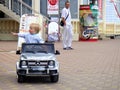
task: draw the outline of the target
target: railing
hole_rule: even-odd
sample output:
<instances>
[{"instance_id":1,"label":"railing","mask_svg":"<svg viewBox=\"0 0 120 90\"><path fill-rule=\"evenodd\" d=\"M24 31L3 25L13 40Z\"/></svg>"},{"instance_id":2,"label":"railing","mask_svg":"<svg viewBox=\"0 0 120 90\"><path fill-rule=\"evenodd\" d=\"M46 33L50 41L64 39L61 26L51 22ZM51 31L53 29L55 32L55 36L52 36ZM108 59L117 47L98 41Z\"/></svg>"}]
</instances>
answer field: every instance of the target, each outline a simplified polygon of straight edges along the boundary
<instances>
[{"instance_id":1,"label":"railing","mask_svg":"<svg viewBox=\"0 0 120 90\"><path fill-rule=\"evenodd\" d=\"M16 13L17 15L21 16L23 14L28 13L32 13L32 10L28 8L28 7L24 5L20 2L18 1L20 0L0 0L0 3L7 7L9 9Z\"/></svg>"},{"instance_id":2,"label":"railing","mask_svg":"<svg viewBox=\"0 0 120 90\"><path fill-rule=\"evenodd\" d=\"M8 8L10 10L11 10L17 14L17 15L22 16L22 15L27 13L28 14L40 14L41 16L41 14L32 8L32 6L30 6L21 0L0 0L0 4L2 4ZM49 19L43 15L42 15L44 18L49 21Z\"/></svg>"},{"instance_id":3,"label":"railing","mask_svg":"<svg viewBox=\"0 0 120 90\"><path fill-rule=\"evenodd\" d=\"M99 31L98 29L99 33L100 34L104 34L106 36L119 35L120 35L120 23L108 23L103 22L99 23Z\"/></svg>"},{"instance_id":4,"label":"railing","mask_svg":"<svg viewBox=\"0 0 120 90\"><path fill-rule=\"evenodd\" d=\"M43 31L43 36L44 38L46 33L47 27L45 27L46 23L47 25L50 20L46 17L45 16L40 14L40 13L35 10L30 6L21 0L0 0L0 4L2 4L10 10L12 11L21 17L23 14L39 14L41 18L42 22L42 26L41 24L42 27L41 27Z\"/></svg>"}]
</instances>

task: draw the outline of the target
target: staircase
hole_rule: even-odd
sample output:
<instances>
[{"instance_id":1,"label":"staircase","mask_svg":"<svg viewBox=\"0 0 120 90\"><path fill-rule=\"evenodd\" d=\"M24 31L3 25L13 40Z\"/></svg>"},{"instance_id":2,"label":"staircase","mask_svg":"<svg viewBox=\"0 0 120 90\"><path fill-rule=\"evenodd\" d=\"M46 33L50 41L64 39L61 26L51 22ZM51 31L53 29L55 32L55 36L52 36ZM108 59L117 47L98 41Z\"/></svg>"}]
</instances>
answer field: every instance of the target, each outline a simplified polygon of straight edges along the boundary
<instances>
[{"instance_id":1,"label":"staircase","mask_svg":"<svg viewBox=\"0 0 120 90\"><path fill-rule=\"evenodd\" d=\"M1 17L0 20L0 40L17 40L17 37L14 36L10 33L13 32L19 32L20 18L23 14L39 14L41 17L42 22L44 22L41 24L46 24L49 20L48 18L42 15L30 6L22 0L0 0L0 12L4 13L5 15L4 14L2 19ZM40 25L44 27L41 27L44 33L44 37L45 36L45 32L44 32L46 29L47 28L43 26L45 25ZM2 15L0 16L2 17Z\"/></svg>"},{"instance_id":2,"label":"staircase","mask_svg":"<svg viewBox=\"0 0 120 90\"><path fill-rule=\"evenodd\" d=\"M9 9L5 6L2 4L0 4L0 11L4 12L4 13L13 19L18 22L20 22L20 15L17 15L16 13Z\"/></svg>"},{"instance_id":3,"label":"staircase","mask_svg":"<svg viewBox=\"0 0 120 90\"><path fill-rule=\"evenodd\" d=\"M32 14L33 9L32 11L31 6L28 5L28 6L23 3L25 2L19 2L23 0L0 0L0 12L3 12L5 14L2 19L1 17L0 20L0 40L17 40L17 37L14 36L10 33L13 32L18 32L19 28L20 19L21 15L25 14L26 13L30 14L31 12Z\"/></svg>"},{"instance_id":4,"label":"staircase","mask_svg":"<svg viewBox=\"0 0 120 90\"><path fill-rule=\"evenodd\" d=\"M19 24L20 20L20 16L23 16L21 15L28 13L26 14L31 14L34 10L31 9L33 8L21 0L0 0L0 11L2 11L3 12L14 20L18 22Z\"/></svg>"}]
</instances>

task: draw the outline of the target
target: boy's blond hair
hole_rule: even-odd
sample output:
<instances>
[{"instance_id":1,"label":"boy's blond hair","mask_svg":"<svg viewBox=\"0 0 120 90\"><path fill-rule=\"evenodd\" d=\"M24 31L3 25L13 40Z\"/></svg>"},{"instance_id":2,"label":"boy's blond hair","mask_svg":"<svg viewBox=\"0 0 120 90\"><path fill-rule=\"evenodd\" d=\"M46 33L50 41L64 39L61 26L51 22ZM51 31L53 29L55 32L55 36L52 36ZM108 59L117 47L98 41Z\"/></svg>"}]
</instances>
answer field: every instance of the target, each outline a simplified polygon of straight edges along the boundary
<instances>
[{"instance_id":1,"label":"boy's blond hair","mask_svg":"<svg viewBox=\"0 0 120 90\"><path fill-rule=\"evenodd\" d=\"M39 24L37 23L31 23L30 26L30 28L34 29L36 32L37 33L39 33L40 29L41 29Z\"/></svg>"}]
</instances>

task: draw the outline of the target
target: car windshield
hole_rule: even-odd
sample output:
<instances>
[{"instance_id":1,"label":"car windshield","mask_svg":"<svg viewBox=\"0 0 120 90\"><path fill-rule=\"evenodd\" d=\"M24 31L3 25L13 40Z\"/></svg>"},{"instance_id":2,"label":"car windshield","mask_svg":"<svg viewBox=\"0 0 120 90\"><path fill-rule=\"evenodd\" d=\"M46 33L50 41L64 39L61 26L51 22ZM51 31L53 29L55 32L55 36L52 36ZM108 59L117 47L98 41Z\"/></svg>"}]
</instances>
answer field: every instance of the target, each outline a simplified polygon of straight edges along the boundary
<instances>
[{"instance_id":1,"label":"car windshield","mask_svg":"<svg viewBox=\"0 0 120 90\"><path fill-rule=\"evenodd\" d=\"M51 44L48 43L44 44L22 44L22 53L54 53L54 44Z\"/></svg>"}]
</instances>

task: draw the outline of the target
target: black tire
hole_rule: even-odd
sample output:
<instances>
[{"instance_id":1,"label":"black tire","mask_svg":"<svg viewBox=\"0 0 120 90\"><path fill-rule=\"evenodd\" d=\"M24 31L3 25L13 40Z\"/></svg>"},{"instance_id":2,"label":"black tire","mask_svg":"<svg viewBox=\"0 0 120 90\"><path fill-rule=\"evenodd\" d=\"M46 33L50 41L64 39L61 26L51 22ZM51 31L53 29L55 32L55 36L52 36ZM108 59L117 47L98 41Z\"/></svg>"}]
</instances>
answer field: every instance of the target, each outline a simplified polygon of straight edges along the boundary
<instances>
[{"instance_id":1,"label":"black tire","mask_svg":"<svg viewBox=\"0 0 120 90\"><path fill-rule=\"evenodd\" d=\"M18 75L18 83L23 83L25 81L25 77L21 75Z\"/></svg>"},{"instance_id":2,"label":"black tire","mask_svg":"<svg viewBox=\"0 0 120 90\"><path fill-rule=\"evenodd\" d=\"M51 82L56 83L54 82L58 82L59 78L59 75L54 75L56 76L52 76L50 77L51 81Z\"/></svg>"}]
</instances>

